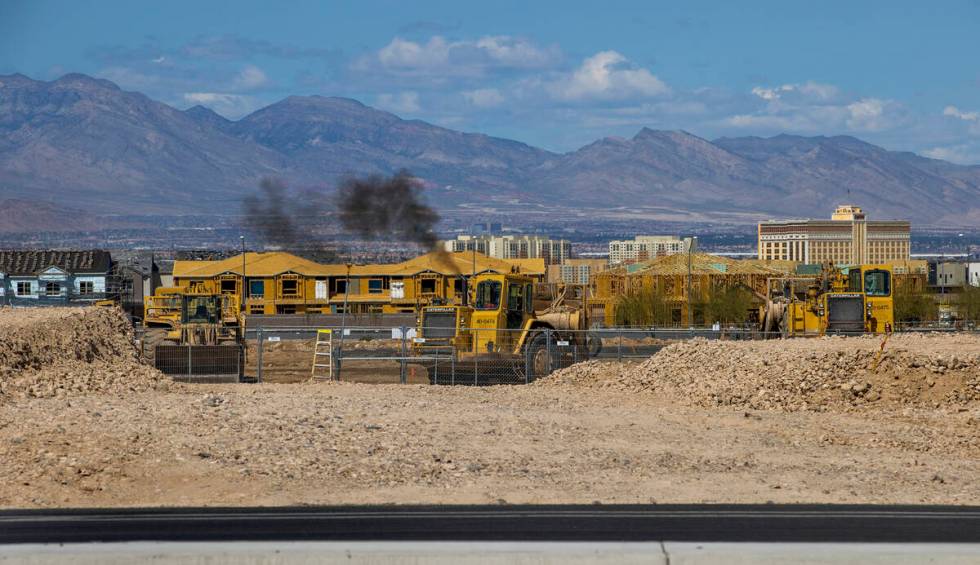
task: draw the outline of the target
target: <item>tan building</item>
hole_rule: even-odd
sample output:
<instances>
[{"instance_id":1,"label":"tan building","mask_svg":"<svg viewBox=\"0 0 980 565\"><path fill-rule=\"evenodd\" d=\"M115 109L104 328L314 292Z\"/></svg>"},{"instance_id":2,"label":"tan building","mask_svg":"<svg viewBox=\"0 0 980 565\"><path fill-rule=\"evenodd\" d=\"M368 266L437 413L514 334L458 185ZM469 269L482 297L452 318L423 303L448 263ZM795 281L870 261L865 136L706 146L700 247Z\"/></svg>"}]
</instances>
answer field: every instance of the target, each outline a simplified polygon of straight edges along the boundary
<instances>
[{"instance_id":1,"label":"tan building","mask_svg":"<svg viewBox=\"0 0 980 565\"><path fill-rule=\"evenodd\" d=\"M608 262L604 259L597 259L578 258L574 259L567 259L562 265L547 265L547 282L552 283L556 283L560 282L570 284L577 284L586 285L590 283L591 277L597 273L608 269Z\"/></svg>"},{"instance_id":2,"label":"tan building","mask_svg":"<svg viewBox=\"0 0 980 565\"><path fill-rule=\"evenodd\" d=\"M460 300L465 288L464 280L475 274L520 272L541 280L545 275L545 265L542 259L517 259L504 261L472 253L429 253L400 263L390 264L353 265L349 268L342 264L320 264L285 252L249 253L243 259L241 255L217 261L177 261L174 265L174 286L194 292L241 294L243 266L246 280L246 311L250 314L267 314L341 313L346 302L351 313L409 313L434 302Z\"/></svg>"},{"instance_id":3,"label":"tan building","mask_svg":"<svg viewBox=\"0 0 980 565\"><path fill-rule=\"evenodd\" d=\"M482 235L478 236L462 235L455 239L441 242L441 246L448 252L459 252L472 251L475 247L477 252L493 258L506 260L536 258L544 259L546 265L555 265L563 263L571 255L571 246L569 240L559 239L553 239L541 236L513 235L496 236L492 235Z\"/></svg>"},{"instance_id":4,"label":"tan building","mask_svg":"<svg viewBox=\"0 0 980 565\"><path fill-rule=\"evenodd\" d=\"M773 220L760 222L758 226L758 258L764 260L786 260L804 263L866 264L889 263L910 260L910 222L898 220L874 221L867 220L861 208L854 206L838 206L830 220Z\"/></svg>"},{"instance_id":5,"label":"tan building","mask_svg":"<svg viewBox=\"0 0 980 565\"><path fill-rule=\"evenodd\" d=\"M697 251L694 238L681 238L674 236L648 236L640 235L631 240L617 240L609 242L609 265L628 264L646 261L667 255Z\"/></svg>"}]
</instances>

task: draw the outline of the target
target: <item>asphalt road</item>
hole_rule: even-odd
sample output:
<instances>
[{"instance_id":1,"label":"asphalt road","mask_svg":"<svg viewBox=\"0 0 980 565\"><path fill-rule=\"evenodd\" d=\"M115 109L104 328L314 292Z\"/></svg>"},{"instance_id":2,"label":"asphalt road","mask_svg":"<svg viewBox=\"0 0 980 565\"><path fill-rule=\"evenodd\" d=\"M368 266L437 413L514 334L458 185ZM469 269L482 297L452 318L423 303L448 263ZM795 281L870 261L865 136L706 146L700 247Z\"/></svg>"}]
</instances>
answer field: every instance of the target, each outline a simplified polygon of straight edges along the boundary
<instances>
[{"instance_id":1,"label":"asphalt road","mask_svg":"<svg viewBox=\"0 0 980 565\"><path fill-rule=\"evenodd\" d=\"M980 507L773 505L651 505L539 506L499 505L491 506L409 506L245 508L80 509L76 510L0 510L0 543L47 543L157 541L428 541L597 541L802 542L885 542L980 543Z\"/></svg>"}]
</instances>

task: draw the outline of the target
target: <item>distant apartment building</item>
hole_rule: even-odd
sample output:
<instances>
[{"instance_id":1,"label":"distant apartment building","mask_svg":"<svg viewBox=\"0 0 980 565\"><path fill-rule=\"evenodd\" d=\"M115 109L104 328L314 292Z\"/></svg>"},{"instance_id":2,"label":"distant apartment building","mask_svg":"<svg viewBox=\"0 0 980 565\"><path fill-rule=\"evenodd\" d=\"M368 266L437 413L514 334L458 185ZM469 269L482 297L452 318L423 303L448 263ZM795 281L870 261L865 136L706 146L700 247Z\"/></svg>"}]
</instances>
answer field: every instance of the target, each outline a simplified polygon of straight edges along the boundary
<instances>
[{"instance_id":1,"label":"distant apartment building","mask_svg":"<svg viewBox=\"0 0 980 565\"><path fill-rule=\"evenodd\" d=\"M595 273L606 270L609 265L605 259L588 259L576 258L574 259L567 259L563 264L557 265L549 265L547 268L547 282L554 283L560 282L570 284L589 284L590 279Z\"/></svg>"},{"instance_id":2,"label":"distant apartment building","mask_svg":"<svg viewBox=\"0 0 980 565\"><path fill-rule=\"evenodd\" d=\"M771 220L758 223L758 258L764 260L787 260L805 263L865 264L888 263L899 261L908 261L910 257L910 222L898 220L868 220L860 207L846 205L837 207L830 220Z\"/></svg>"},{"instance_id":3,"label":"distant apartment building","mask_svg":"<svg viewBox=\"0 0 980 565\"><path fill-rule=\"evenodd\" d=\"M507 260L512 259L539 258L544 259L545 265L556 265L561 264L571 256L571 246L568 240L556 239L540 236L512 235L480 235L476 236L460 235L455 239L442 242L443 248L450 252L476 251L494 258Z\"/></svg>"},{"instance_id":4,"label":"distant apartment building","mask_svg":"<svg viewBox=\"0 0 980 565\"><path fill-rule=\"evenodd\" d=\"M691 247L696 245L693 238L681 238L674 236L637 236L632 240L626 240L610 241L609 246L609 264L613 265L626 263L627 264L645 261L659 257L679 253L686 253L690 251L697 251Z\"/></svg>"},{"instance_id":5,"label":"distant apartment building","mask_svg":"<svg viewBox=\"0 0 980 565\"><path fill-rule=\"evenodd\" d=\"M980 262L971 262L967 264L967 273L968 283L972 286L980 287Z\"/></svg>"}]
</instances>

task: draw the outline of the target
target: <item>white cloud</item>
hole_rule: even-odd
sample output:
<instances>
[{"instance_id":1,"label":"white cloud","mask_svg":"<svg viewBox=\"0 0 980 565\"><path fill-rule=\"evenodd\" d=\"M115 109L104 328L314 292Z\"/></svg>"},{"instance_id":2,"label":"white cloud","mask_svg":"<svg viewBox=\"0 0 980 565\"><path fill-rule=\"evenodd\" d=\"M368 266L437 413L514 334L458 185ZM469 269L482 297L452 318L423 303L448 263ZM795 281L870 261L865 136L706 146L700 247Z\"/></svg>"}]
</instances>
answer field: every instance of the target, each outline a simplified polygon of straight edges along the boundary
<instances>
[{"instance_id":1,"label":"white cloud","mask_svg":"<svg viewBox=\"0 0 980 565\"><path fill-rule=\"evenodd\" d=\"M250 97L236 94L209 92L189 92L183 94L183 99L186 103L205 106L226 117L235 118L242 116L256 109L258 105L257 101Z\"/></svg>"},{"instance_id":2,"label":"white cloud","mask_svg":"<svg viewBox=\"0 0 980 565\"><path fill-rule=\"evenodd\" d=\"M758 86L750 90L757 100L758 108L754 111L740 112L723 119L719 122L721 126L750 130L764 130L810 134L848 131L857 133L876 132L893 128L904 121L904 111L896 102L872 97L846 98L836 86L809 81L804 83L782 85L770 88Z\"/></svg>"},{"instance_id":3,"label":"white cloud","mask_svg":"<svg viewBox=\"0 0 980 565\"><path fill-rule=\"evenodd\" d=\"M785 84L780 86L769 88L758 86L753 88L751 92L758 97L768 101L780 100L785 96L789 94L797 94L803 97L819 100L830 100L834 98L840 93L836 86L809 81L808 82L799 84Z\"/></svg>"},{"instance_id":4,"label":"white cloud","mask_svg":"<svg viewBox=\"0 0 980 565\"><path fill-rule=\"evenodd\" d=\"M885 128L892 124L884 115L886 102L875 98L865 98L845 106L850 115L845 121L848 128L858 131L877 131Z\"/></svg>"},{"instance_id":5,"label":"white cloud","mask_svg":"<svg viewBox=\"0 0 980 565\"><path fill-rule=\"evenodd\" d=\"M569 75L551 83L548 88L555 98L566 100L606 100L656 96L669 92L667 85L648 70L641 68L633 68L622 54L611 50L598 53L584 60L580 67Z\"/></svg>"},{"instance_id":6,"label":"white cloud","mask_svg":"<svg viewBox=\"0 0 980 565\"><path fill-rule=\"evenodd\" d=\"M383 66L389 68L408 69L433 68L446 66L449 59L449 47L446 41L440 36L431 37L428 43L424 44L404 40L396 37L378 52L377 59Z\"/></svg>"},{"instance_id":7,"label":"white cloud","mask_svg":"<svg viewBox=\"0 0 980 565\"><path fill-rule=\"evenodd\" d=\"M504 102L504 97L497 89L491 88L487 88L461 92L464 98L471 105L481 108L489 108L498 106Z\"/></svg>"},{"instance_id":8,"label":"white cloud","mask_svg":"<svg viewBox=\"0 0 980 565\"><path fill-rule=\"evenodd\" d=\"M980 121L980 113L975 111L971 112L966 112L962 111L955 106L949 105L944 108L943 115L957 118L961 120L975 122Z\"/></svg>"},{"instance_id":9,"label":"white cloud","mask_svg":"<svg viewBox=\"0 0 980 565\"><path fill-rule=\"evenodd\" d=\"M268 79L265 73L259 68L253 65L246 65L235 77L232 85L235 90L249 90L261 87L268 83Z\"/></svg>"},{"instance_id":10,"label":"white cloud","mask_svg":"<svg viewBox=\"0 0 980 565\"><path fill-rule=\"evenodd\" d=\"M974 147L967 145L956 145L952 146L945 146L935 147L922 151L922 154L929 157L966 165L972 165L980 163L980 148Z\"/></svg>"},{"instance_id":11,"label":"white cloud","mask_svg":"<svg viewBox=\"0 0 980 565\"><path fill-rule=\"evenodd\" d=\"M376 102L379 107L397 113L415 113L420 111L419 94L413 91L407 91L396 94L389 94L387 93L378 95Z\"/></svg>"},{"instance_id":12,"label":"white cloud","mask_svg":"<svg viewBox=\"0 0 980 565\"><path fill-rule=\"evenodd\" d=\"M390 73L408 75L482 76L490 69L529 69L546 67L560 60L561 55L557 47L540 47L526 40L509 36L486 36L473 40L449 41L441 36L434 36L425 42L418 42L397 37L375 53L359 58L353 62L352 68L357 71L374 71L379 69Z\"/></svg>"}]
</instances>

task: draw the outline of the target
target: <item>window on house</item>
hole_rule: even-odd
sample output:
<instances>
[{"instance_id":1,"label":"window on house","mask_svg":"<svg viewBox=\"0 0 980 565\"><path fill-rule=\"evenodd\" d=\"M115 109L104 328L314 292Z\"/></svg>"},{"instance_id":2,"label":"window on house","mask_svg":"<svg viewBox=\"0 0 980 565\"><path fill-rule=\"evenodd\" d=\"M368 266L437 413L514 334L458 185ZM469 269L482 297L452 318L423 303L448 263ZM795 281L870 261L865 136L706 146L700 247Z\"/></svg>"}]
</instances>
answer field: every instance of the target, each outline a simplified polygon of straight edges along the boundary
<instances>
[{"instance_id":1,"label":"window on house","mask_svg":"<svg viewBox=\"0 0 980 565\"><path fill-rule=\"evenodd\" d=\"M94 281L79 281L79 294L84 295L89 295L94 293Z\"/></svg>"},{"instance_id":2,"label":"window on house","mask_svg":"<svg viewBox=\"0 0 980 565\"><path fill-rule=\"evenodd\" d=\"M237 289L237 281L234 279L223 279L221 281L220 292L223 294L234 294Z\"/></svg>"},{"instance_id":3,"label":"window on house","mask_svg":"<svg viewBox=\"0 0 980 565\"><path fill-rule=\"evenodd\" d=\"M347 289L347 278L343 279L338 279L334 281L335 293L346 293Z\"/></svg>"},{"instance_id":4,"label":"window on house","mask_svg":"<svg viewBox=\"0 0 980 565\"><path fill-rule=\"evenodd\" d=\"M47 282L45 285L45 296L59 296L61 293L61 287L59 283L53 282Z\"/></svg>"},{"instance_id":5,"label":"window on house","mask_svg":"<svg viewBox=\"0 0 980 565\"><path fill-rule=\"evenodd\" d=\"M420 289L421 293L426 294L434 294L436 291L436 280L428 278L426 279L420 279Z\"/></svg>"},{"instance_id":6,"label":"window on house","mask_svg":"<svg viewBox=\"0 0 980 565\"><path fill-rule=\"evenodd\" d=\"M31 294L31 282L17 282L16 291L17 296L26 296Z\"/></svg>"},{"instance_id":7,"label":"window on house","mask_svg":"<svg viewBox=\"0 0 980 565\"><path fill-rule=\"evenodd\" d=\"M282 280L282 296L294 296L298 295L298 281L293 279Z\"/></svg>"},{"instance_id":8,"label":"window on house","mask_svg":"<svg viewBox=\"0 0 980 565\"><path fill-rule=\"evenodd\" d=\"M249 282L249 295L252 297L256 297L260 298L264 297L264 280L253 280Z\"/></svg>"},{"instance_id":9,"label":"window on house","mask_svg":"<svg viewBox=\"0 0 980 565\"><path fill-rule=\"evenodd\" d=\"M383 281L380 279L370 279L368 282L368 292L371 294L379 294L383 292Z\"/></svg>"}]
</instances>

